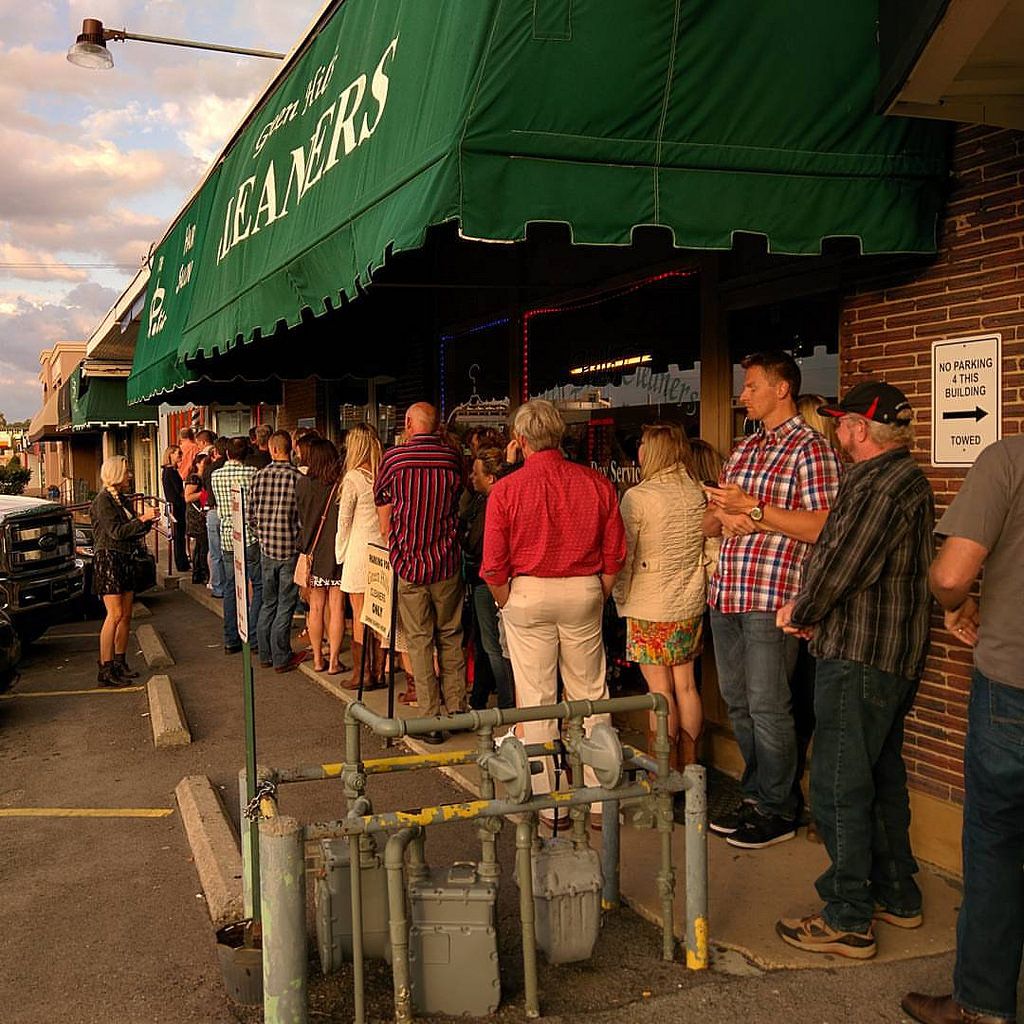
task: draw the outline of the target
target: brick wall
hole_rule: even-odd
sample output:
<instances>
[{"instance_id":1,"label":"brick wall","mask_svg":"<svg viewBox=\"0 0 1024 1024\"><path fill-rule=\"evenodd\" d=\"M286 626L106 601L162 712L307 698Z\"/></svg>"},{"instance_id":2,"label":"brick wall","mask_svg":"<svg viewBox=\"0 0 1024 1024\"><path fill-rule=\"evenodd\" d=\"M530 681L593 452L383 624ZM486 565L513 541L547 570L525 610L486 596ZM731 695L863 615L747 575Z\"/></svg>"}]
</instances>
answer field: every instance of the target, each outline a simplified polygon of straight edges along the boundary
<instances>
[{"instance_id":1,"label":"brick wall","mask_svg":"<svg viewBox=\"0 0 1024 1024\"><path fill-rule=\"evenodd\" d=\"M281 430L292 431L297 427L299 419L318 417L317 397L318 378L312 377L300 381L287 381L283 383L282 404L278 407L277 429ZM322 432L325 425L318 420L317 426Z\"/></svg>"},{"instance_id":2,"label":"brick wall","mask_svg":"<svg viewBox=\"0 0 1024 1024\"><path fill-rule=\"evenodd\" d=\"M864 287L847 295L842 303L840 335L840 372L842 390L863 379L883 378L903 389L916 409L917 456L933 486L939 511L949 504L967 471L930 467L931 345L934 340L1001 331L1003 340L1003 436L1020 433L1024 424L1024 133L979 126L959 126L956 131L953 163L954 183L941 232L938 258L919 272L878 287ZM904 753L912 788L958 804L963 800L962 764L971 653L942 630L940 615L933 619L932 644L915 708L908 718Z\"/></svg>"}]
</instances>

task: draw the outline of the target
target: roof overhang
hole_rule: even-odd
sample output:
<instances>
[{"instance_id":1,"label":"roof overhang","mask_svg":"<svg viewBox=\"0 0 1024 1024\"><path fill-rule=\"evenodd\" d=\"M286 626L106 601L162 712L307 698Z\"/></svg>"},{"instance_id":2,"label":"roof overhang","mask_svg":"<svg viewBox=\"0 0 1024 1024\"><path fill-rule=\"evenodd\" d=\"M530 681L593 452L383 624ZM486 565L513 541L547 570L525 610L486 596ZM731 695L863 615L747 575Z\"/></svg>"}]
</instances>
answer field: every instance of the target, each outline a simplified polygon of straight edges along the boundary
<instances>
[{"instance_id":1,"label":"roof overhang","mask_svg":"<svg viewBox=\"0 0 1024 1024\"><path fill-rule=\"evenodd\" d=\"M143 266L86 342L86 358L92 364L115 363L125 363L130 367L138 334L139 318L145 302L146 290L150 275L149 266Z\"/></svg>"},{"instance_id":2,"label":"roof overhang","mask_svg":"<svg viewBox=\"0 0 1024 1024\"><path fill-rule=\"evenodd\" d=\"M1024 130L1024 0L881 0L879 34L881 77L876 97L878 110L888 114L986 124Z\"/></svg>"},{"instance_id":3,"label":"roof overhang","mask_svg":"<svg viewBox=\"0 0 1024 1024\"><path fill-rule=\"evenodd\" d=\"M29 426L28 435L30 443L61 438L61 434L58 430L58 405L59 395L57 391L52 391L41 409L33 416Z\"/></svg>"}]
</instances>

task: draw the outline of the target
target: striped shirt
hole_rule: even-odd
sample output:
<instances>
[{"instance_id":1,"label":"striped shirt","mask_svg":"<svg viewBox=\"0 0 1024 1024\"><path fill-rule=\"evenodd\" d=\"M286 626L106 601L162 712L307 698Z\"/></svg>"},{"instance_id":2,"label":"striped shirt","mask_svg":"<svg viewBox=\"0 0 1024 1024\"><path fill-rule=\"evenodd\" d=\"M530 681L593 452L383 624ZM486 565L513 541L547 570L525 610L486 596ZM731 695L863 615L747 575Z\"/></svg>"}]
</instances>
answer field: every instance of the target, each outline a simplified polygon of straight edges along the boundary
<instances>
[{"instance_id":1,"label":"striped shirt","mask_svg":"<svg viewBox=\"0 0 1024 1024\"><path fill-rule=\"evenodd\" d=\"M405 444L389 449L383 456L374 486L374 499L377 506L391 505L390 555L395 570L402 579L415 584L435 583L456 575L460 568L457 509L463 486L463 469L461 456L435 435L421 434L412 436Z\"/></svg>"},{"instance_id":2,"label":"striped shirt","mask_svg":"<svg viewBox=\"0 0 1024 1024\"><path fill-rule=\"evenodd\" d=\"M735 483L763 504L787 510L828 510L831 506L839 486L840 467L837 457L826 441L797 415L770 431L761 430L738 445L723 468L721 483ZM724 614L777 610L799 591L802 567L812 546L781 533L758 531L748 535L723 539L718 566L709 583L709 604Z\"/></svg>"},{"instance_id":3,"label":"striped shirt","mask_svg":"<svg viewBox=\"0 0 1024 1024\"><path fill-rule=\"evenodd\" d=\"M805 566L803 584L793 609L793 624L816 627L809 649L816 658L855 661L911 680L922 672L928 640L931 602L927 574L933 553L934 502L929 483L909 452L901 447L852 466L846 472L835 503Z\"/></svg>"},{"instance_id":4,"label":"striped shirt","mask_svg":"<svg viewBox=\"0 0 1024 1024\"><path fill-rule=\"evenodd\" d=\"M250 523L255 526L262 554L269 559L283 561L293 557L298 553L299 530L298 508L296 498L296 482L300 476L299 471L288 461L275 460L255 471L250 488L247 508Z\"/></svg>"},{"instance_id":5,"label":"striped shirt","mask_svg":"<svg viewBox=\"0 0 1024 1024\"><path fill-rule=\"evenodd\" d=\"M256 471L251 467L238 462L229 461L211 473L211 486L220 514L219 523L222 547L225 552L233 552L231 503L230 492L233 486L242 486L246 491L246 497L248 501L248 488ZM251 534L248 539L250 544L255 543L256 537Z\"/></svg>"}]
</instances>

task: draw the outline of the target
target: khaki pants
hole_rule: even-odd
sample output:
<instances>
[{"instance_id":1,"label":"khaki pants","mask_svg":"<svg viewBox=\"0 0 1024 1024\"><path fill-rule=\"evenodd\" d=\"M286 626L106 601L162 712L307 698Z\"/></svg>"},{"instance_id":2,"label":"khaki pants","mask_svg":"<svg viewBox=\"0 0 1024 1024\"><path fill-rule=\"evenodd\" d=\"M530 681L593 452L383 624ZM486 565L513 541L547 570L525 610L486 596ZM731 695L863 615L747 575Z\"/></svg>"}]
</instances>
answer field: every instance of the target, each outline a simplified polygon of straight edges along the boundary
<instances>
[{"instance_id":1,"label":"khaki pants","mask_svg":"<svg viewBox=\"0 0 1024 1024\"><path fill-rule=\"evenodd\" d=\"M449 714L460 712L464 705L466 684L462 623L463 584L459 575L431 584L414 584L399 578L398 608L415 677L418 705L424 717L435 717L441 714L439 684L434 669L435 636L445 705Z\"/></svg>"},{"instance_id":2,"label":"khaki pants","mask_svg":"<svg viewBox=\"0 0 1024 1024\"><path fill-rule=\"evenodd\" d=\"M513 579L509 599L501 613L514 675L517 707L531 707L556 703L558 673L563 678L565 700L596 700L608 697L605 675L606 665L601 626L604 600L599 578L595 576L567 578L544 578L521 576ZM527 744L548 742L558 737L558 722L554 719L541 722L523 723L518 727L522 739ZM544 773L533 777L533 789L537 794L551 792L554 783L551 758L543 758ZM594 715L584 721L584 728L588 734L593 725L611 720L609 715ZM585 785L597 786L598 782L592 770L584 768ZM601 813L598 804L593 806L592 813Z\"/></svg>"}]
</instances>

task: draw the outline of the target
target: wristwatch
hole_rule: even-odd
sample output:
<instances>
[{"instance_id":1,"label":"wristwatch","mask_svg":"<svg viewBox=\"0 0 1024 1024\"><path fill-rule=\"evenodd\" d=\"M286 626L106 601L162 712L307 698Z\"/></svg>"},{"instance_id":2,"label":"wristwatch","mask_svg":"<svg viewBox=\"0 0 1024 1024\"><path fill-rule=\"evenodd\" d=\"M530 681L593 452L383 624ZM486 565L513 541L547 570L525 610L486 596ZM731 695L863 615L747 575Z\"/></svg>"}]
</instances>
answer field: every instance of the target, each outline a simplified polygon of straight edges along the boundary
<instances>
[{"instance_id":1,"label":"wristwatch","mask_svg":"<svg viewBox=\"0 0 1024 1024\"><path fill-rule=\"evenodd\" d=\"M748 516L755 522L761 522L764 517L764 502L759 501L755 506L748 511Z\"/></svg>"}]
</instances>

